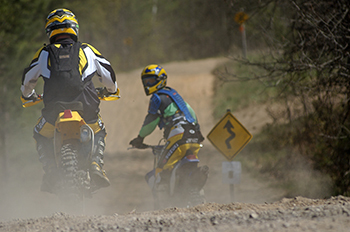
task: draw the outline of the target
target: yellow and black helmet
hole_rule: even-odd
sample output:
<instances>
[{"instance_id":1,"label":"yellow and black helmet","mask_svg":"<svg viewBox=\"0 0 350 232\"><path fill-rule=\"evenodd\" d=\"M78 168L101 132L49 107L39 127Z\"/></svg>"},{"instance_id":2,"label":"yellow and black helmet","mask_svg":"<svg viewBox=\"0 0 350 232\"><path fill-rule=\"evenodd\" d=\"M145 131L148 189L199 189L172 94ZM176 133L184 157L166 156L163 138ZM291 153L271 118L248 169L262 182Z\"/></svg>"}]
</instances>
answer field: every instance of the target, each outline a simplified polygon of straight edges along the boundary
<instances>
[{"instance_id":1,"label":"yellow and black helmet","mask_svg":"<svg viewBox=\"0 0 350 232\"><path fill-rule=\"evenodd\" d=\"M160 66L156 64L152 64L147 66L143 69L143 70L141 75L142 81L146 95L150 95L166 86L167 78L167 74L165 70Z\"/></svg>"},{"instance_id":2,"label":"yellow and black helmet","mask_svg":"<svg viewBox=\"0 0 350 232\"><path fill-rule=\"evenodd\" d=\"M54 37L61 34L67 34L71 36L73 40L77 41L78 38L79 26L78 22L75 16L70 10L65 9L61 8L63 9L57 9L53 11L47 16L45 28L46 34L47 34L49 38L51 43L54 41Z\"/></svg>"}]
</instances>

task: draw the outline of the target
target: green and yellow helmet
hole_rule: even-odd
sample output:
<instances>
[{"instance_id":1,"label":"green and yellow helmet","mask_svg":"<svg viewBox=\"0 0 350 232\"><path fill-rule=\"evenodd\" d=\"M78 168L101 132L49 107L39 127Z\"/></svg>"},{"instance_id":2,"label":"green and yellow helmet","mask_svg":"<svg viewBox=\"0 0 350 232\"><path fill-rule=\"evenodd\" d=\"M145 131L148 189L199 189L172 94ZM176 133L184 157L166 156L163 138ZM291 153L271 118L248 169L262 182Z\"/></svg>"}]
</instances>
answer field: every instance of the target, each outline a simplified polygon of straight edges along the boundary
<instances>
[{"instance_id":1,"label":"green and yellow helmet","mask_svg":"<svg viewBox=\"0 0 350 232\"><path fill-rule=\"evenodd\" d=\"M163 88L166 86L167 78L167 74L165 70L160 66L156 64L152 64L147 66L143 69L141 76L142 81L146 95L150 95Z\"/></svg>"},{"instance_id":2,"label":"green and yellow helmet","mask_svg":"<svg viewBox=\"0 0 350 232\"><path fill-rule=\"evenodd\" d=\"M75 16L70 10L65 9L61 8L63 9L58 9L54 10L47 16L45 28L46 33L49 37L51 44L54 40L54 36L55 38L57 35L66 34L67 34L71 36L73 40L77 41L78 38L79 26L78 22Z\"/></svg>"}]
</instances>

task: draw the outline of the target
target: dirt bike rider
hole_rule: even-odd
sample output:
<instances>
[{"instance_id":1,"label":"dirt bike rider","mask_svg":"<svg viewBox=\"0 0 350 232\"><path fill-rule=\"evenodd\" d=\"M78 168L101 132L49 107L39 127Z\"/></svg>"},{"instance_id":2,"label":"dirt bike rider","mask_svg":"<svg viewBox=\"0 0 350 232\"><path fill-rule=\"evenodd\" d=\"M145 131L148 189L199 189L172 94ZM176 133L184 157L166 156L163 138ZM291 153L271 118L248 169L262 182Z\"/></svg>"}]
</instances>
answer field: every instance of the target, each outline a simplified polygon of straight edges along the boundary
<instances>
[{"instance_id":1,"label":"dirt bike rider","mask_svg":"<svg viewBox=\"0 0 350 232\"><path fill-rule=\"evenodd\" d=\"M145 67L142 72L141 77L146 95L152 95L150 99L148 111L140 131L137 137L129 142L131 146L138 148L145 148L144 138L153 132L157 126L164 131L163 136L167 141L156 169L146 175L146 180L152 189L153 187L150 180L152 175L159 180L167 178L170 170L174 167L175 163L185 155L191 154L198 159L197 154L200 148L200 144L204 139L201 133L197 118L194 111L188 103L184 101L180 95L173 89L166 86L167 80L167 73L162 67L156 64L152 64Z\"/></svg>"},{"instance_id":2,"label":"dirt bike rider","mask_svg":"<svg viewBox=\"0 0 350 232\"><path fill-rule=\"evenodd\" d=\"M50 40L50 44L44 46L38 50L30 64L24 71L21 88L22 94L22 100L31 100L35 101L39 98L34 89L37 83L38 78L42 75L44 82L43 98L44 106L42 110L42 115L34 128L34 138L36 142L39 159L43 166L44 172L41 191L52 192L57 176L57 169L54 156L53 143L54 126L57 115L55 111L54 104L58 101L70 102L75 101L79 101L83 103L83 118L95 132L95 142L90 171L91 178L98 188L107 187L111 184L103 168L103 155L105 147L105 139L106 133L104 124L99 114L99 107L100 101L97 95L99 94L107 96L114 93L119 94L115 73L109 62L92 46L86 43L82 43L78 41L79 24L75 16L70 10L64 9L56 9L49 14L46 20L45 30ZM105 86L99 93L97 93L92 80L94 74L98 74L100 82Z\"/></svg>"}]
</instances>

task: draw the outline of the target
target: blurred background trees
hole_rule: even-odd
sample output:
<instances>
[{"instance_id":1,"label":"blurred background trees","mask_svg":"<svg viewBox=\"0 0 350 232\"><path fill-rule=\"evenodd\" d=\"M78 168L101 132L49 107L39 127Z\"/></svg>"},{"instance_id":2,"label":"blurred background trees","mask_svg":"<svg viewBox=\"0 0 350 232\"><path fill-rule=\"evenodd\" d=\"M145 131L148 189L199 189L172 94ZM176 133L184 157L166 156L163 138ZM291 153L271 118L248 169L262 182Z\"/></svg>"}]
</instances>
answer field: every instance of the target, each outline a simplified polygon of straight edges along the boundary
<instances>
[{"instance_id":1,"label":"blurred background trees","mask_svg":"<svg viewBox=\"0 0 350 232\"><path fill-rule=\"evenodd\" d=\"M334 194L341 194L350 195L350 67L349 59L350 43L350 2L346 0L290 0L286 1L278 0L269 0L251 1L250 6L239 0L231 0L231 6L232 10L244 4L250 12L251 17L247 24L255 28L251 39L259 37L261 42L253 44L260 50L258 58L250 56L246 60L236 56L235 60L247 66L252 66L261 70L248 77L242 79L231 72L221 73L226 81L255 79L269 87L274 87L277 91L273 99L284 105L284 112L275 115L276 124L268 128L265 132L269 135L269 139L274 139L275 148L279 149L287 147L293 151L289 153L289 160L295 154L301 154L319 170L330 175L334 183Z\"/></svg>"}]
</instances>

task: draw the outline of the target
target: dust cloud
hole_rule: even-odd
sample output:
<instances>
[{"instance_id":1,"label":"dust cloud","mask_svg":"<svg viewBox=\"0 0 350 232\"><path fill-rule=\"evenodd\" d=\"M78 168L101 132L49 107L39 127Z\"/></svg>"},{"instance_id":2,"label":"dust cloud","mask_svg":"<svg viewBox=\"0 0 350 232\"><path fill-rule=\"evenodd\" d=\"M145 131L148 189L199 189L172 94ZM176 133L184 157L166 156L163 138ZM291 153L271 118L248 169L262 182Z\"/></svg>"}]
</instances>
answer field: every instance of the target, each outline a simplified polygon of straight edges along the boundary
<instances>
[{"instance_id":1,"label":"dust cloud","mask_svg":"<svg viewBox=\"0 0 350 232\"><path fill-rule=\"evenodd\" d=\"M117 73L117 79L120 90L121 100L101 103L101 114L107 130L105 158L105 169L111 181L111 186L100 190L90 199L86 199L84 215L108 215L128 213L134 211L140 212L152 210L153 206L151 192L144 179L144 175L153 168L153 156L149 150L127 150L129 141L136 137L147 112L149 98L144 93L141 82L140 74L143 67L127 73ZM9 174L8 181L0 187L0 221L4 221L19 218L32 218L48 216L63 211L61 202L53 195L39 191L43 172L33 145L28 152L32 161L22 165L23 168L16 170L9 168ZM176 89L197 113L202 130L203 135L207 135L216 123L212 116L213 77L211 71L219 64L226 61L226 58L213 58L188 62L176 62L161 64L168 73L168 85ZM285 195L284 191L271 187L273 183L262 181L254 177L243 169L240 184L234 186L234 195L230 194L229 185L222 183L221 163L226 159L205 139L204 145L199 154L201 165L207 164L210 169L209 180L204 188L208 202L225 203L233 202L256 203L272 202L280 199ZM236 118L254 135L269 120L264 107L257 107L252 110L247 109L240 112L233 112ZM163 133L157 129L154 133L145 139L145 143L157 144ZM303 178L301 175L295 178Z\"/></svg>"}]
</instances>

